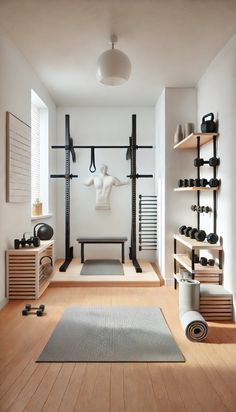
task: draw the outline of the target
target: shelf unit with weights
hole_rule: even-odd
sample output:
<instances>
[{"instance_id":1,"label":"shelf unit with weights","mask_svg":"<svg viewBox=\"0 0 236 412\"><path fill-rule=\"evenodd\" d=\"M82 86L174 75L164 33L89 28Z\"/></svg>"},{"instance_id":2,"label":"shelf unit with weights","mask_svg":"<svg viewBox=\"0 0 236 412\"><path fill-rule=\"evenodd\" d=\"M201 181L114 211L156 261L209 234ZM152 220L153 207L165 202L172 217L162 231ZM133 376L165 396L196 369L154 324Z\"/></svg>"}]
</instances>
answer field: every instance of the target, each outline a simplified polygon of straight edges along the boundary
<instances>
[{"instance_id":1,"label":"shelf unit with weights","mask_svg":"<svg viewBox=\"0 0 236 412\"><path fill-rule=\"evenodd\" d=\"M223 250L221 244L210 244L206 241L202 242L197 241L184 236L185 235L174 235L174 286L176 290L178 280L180 277L177 272L177 264L189 272L190 276L202 282L222 284L223 271L222 268L222 256ZM200 147L211 142L213 143L213 157L216 157L216 140L218 136L218 133L192 133L174 146L174 149L180 150L195 149L197 150L197 157L200 158ZM173 189L176 191L196 191L197 195L197 207L200 207L200 192L213 192L213 232L216 233L216 199L218 187L181 187ZM219 266L216 265L212 266L203 266L198 263L194 263L194 254L199 252L201 250L212 250L219 252ZM178 242L187 249L189 253L177 253L177 244ZM198 210L197 215L197 229L200 230L200 213ZM197 178L200 179L200 166L197 166ZM216 178L216 165L213 168L213 177Z\"/></svg>"},{"instance_id":2,"label":"shelf unit with weights","mask_svg":"<svg viewBox=\"0 0 236 412\"><path fill-rule=\"evenodd\" d=\"M51 257L54 265L54 240L50 240L48 241L41 241L40 246L36 248L32 247L27 247L16 249L10 249L6 251L6 255L7 297L10 299L38 299L49 285L51 277L47 278L44 278L43 273L43 265L48 262L44 258L40 264L42 257L47 256Z\"/></svg>"}]
</instances>

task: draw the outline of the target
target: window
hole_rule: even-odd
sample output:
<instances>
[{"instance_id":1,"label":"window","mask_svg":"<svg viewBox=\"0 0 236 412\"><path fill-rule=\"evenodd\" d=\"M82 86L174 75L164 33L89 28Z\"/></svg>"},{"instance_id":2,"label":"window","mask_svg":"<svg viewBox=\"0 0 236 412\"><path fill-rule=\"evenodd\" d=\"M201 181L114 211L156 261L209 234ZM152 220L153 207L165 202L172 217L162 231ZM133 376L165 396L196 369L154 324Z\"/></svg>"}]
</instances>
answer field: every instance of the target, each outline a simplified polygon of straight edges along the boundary
<instances>
[{"instance_id":1,"label":"window","mask_svg":"<svg viewBox=\"0 0 236 412\"><path fill-rule=\"evenodd\" d=\"M48 194L49 190L48 189L48 109L46 105L32 89L31 92L31 201L32 205L36 202L42 203L42 215L48 214L49 209L48 205L49 201Z\"/></svg>"}]
</instances>

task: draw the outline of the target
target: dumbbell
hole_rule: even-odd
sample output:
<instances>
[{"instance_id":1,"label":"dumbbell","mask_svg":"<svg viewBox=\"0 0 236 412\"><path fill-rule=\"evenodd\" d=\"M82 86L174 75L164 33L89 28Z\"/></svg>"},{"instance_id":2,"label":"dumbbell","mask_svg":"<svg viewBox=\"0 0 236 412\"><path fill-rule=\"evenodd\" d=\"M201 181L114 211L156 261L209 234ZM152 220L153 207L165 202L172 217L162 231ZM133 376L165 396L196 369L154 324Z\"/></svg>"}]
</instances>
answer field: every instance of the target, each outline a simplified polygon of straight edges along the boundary
<instances>
[{"instance_id":1,"label":"dumbbell","mask_svg":"<svg viewBox=\"0 0 236 412\"><path fill-rule=\"evenodd\" d=\"M29 311L32 310L41 309L43 311L45 310L45 306L46 305L42 304L38 307L32 307L32 305L30 304L26 304L25 307L25 309Z\"/></svg>"},{"instance_id":2,"label":"dumbbell","mask_svg":"<svg viewBox=\"0 0 236 412\"><path fill-rule=\"evenodd\" d=\"M188 237L189 237L189 233L191 229L192 231L192 227L187 227L184 225L179 228L179 233Z\"/></svg>"},{"instance_id":3,"label":"dumbbell","mask_svg":"<svg viewBox=\"0 0 236 412\"><path fill-rule=\"evenodd\" d=\"M204 179L200 179L200 186L203 187L207 186L208 184L211 187L215 187L219 186L220 181L218 180L220 179L213 178L208 181L206 180L208 179L202 178ZM196 178L195 180L197 180Z\"/></svg>"},{"instance_id":4,"label":"dumbbell","mask_svg":"<svg viewBox=\"0 0 236 412\"><path fill-rule=\"evenodd\" d=\"M25 308L22 311L22 315L24 316L33 315L42 316L45 309L45 305L43 305L43 304L38 307L32 307L31 304L27 304L26 306L25 304ZM32 310L35 310L35 312L32 312Z\"/></svg>"},{"instance_id":5,"label":"dumbbell","mask_svg":"<svg viewBox=\"0 0 236 412\"><path fill-rule=\"evenodd\" d=\"M215 260L213 259L206 260L208 259L204 257L201 257L200 260L200 264L203 266L207 266L207 264L210 266L214 266L215 262Z\"/></svg>"},{"instance_id":6,"label":"dumbbell","mask_svg":"<svg viewBox=\"0 0 236 412\"><path fill-rule=\"evenodd\" d=\"M208 161L207 161L201 158L195 158L194 161L194 166L197 167L203 166L205 164L209 164L209 166L214 167L214 166L218 166L220 161L220 159L215 157L210 158Z\"/></svg>"},{"instance_id":7,"label":"dumbbell","mask_svg":"<svg viewBox=\"0 0 236 412\"><path fill-rule=\"evenodd\" d=\"M206 235L206 232L203 230L198 230L197 228L187 227L185 226L187 225L184 225L179 228L179 233L186 236L201 242L203 242L206 238L208 243L213 244L217 243L218 239L218 235L214 233L209 233L211 234Z\"/></svg>"},{"instance_id":8,"label":"dumbbell","mask_svg":"<svg viewBox=\"0 0 236 412\"><path fill-rule=\"evenodd\" d=\"M192 211L196 211L200 213L208 213L212 210L211 209L209 206L203 206L191 205L191 209Z\"/></svg>"},{"instance_id":9,"label":"dumbbell","mask_svg":"<svg viewBox=\"0 0 236 412\"><path fill-rule=\"evenodd\" d=\"M178 186L181 187L188 187L189 181L188 183L188 179L179 179Z\"/></svg>"},{"instance_id":10,"label":"dumbbell","mask_svg":"<svg viewBox=\"0 0 236 412\"><path fill-rule=\"evenodd\" d=\"M179 179L178 186L181 187L193 187L194 185L194 179Z\"/></svg>"},{"instance_id":11,"label":"dumbbell","mask_svg":"<svg viewBox=\"0 0 236 412\"><path fill-rule=\"evenodd\" d=\"M206 235L206 232L203 230L198 230L194 228L195 229L191 229L193 230L189 232L189 236L192 238L194 238L198 241L203 241L206 239L208 243L213 244L217 243L218 239L218 235L214 233L209 233L211 234Z\"/></svg>"}]
</instances>

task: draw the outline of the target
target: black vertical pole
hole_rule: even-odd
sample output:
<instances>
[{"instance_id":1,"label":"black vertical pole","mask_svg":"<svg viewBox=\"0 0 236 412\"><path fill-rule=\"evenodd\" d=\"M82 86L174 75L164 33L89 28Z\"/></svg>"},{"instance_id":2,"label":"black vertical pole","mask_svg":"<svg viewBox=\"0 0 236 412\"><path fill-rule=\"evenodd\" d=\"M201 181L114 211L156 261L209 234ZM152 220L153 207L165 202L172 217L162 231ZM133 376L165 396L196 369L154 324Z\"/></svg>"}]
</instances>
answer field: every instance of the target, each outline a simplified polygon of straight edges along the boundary
<instances>
[{"instance_id":1,"label":"black vertical pole","mask_svg":"<svg viewBox=\"0 0 236 412\"><path fill-rule=\"evenodd\" d=\"M132 134L130 139L131 165L131 192L132 190L131 197L131 240L130 257L132 261L137 273L141 273L142 270L137 260L136 251L137 246L136 243L136 176L137 172L136 167L136 152L137 148L136 139L136 116L134 113L132 116Z\"/></svg>"},{"instance_id":2,"label":"black vertical pole","mask_svg":"<svg viewBox=\"0 0 236 412\"><path fill-rule=\"evenodd\" d=\"M200 192L198 189L197 194L197 208L198 206L197 213L197 229L200 230L200 214L199 210L200 202ZM200 156L200 136L197 136L197 157L199 160ZM197 170L197 178L200 179L200 168L198 165Z\"/></svg>"},{"instance_id":3,"label":"black vertical pole","mask_svg":"<svg viewBox=\"0 0 236 412\"><path fill-rule=\"evenodd\" d=\"M217 212L217 196L216 191L213 191L213 233L216 233L217 227L216 228ZM216 136L214 136L213 139L213 157L216 157ZM213 169L213 178L216 178L216 166L214 166Z\"/></svg>"},{"instance_id":4,"label":"black vertical pole","mask_svg":"<svg viewBox=\"0 0 236 412\"><path fill-rule=\"evenodd\" d=\"M65 116L65 259L64 263L63 263L58 271L65 272L73 257L73 247L70 247L70 118L67 113Z\"/></svg>"}]
</instances>

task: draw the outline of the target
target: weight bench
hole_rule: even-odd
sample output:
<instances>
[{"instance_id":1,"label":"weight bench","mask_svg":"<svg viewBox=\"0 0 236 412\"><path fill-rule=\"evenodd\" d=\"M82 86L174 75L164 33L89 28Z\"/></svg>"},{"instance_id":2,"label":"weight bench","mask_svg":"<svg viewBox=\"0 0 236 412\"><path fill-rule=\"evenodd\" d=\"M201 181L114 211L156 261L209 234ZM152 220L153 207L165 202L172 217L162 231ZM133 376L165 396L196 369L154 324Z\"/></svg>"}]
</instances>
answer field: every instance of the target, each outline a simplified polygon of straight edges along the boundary
<instances>
[{"instance_id":1,"label":"weight bench","mask_svg":"<svg viewBox=\"0 0 236 412\"><path fill-rule=\"evenodd\" d=\"M128 240L127 239L126 237L84 237L82 238L77 238L78 243L81 244L81 263L84 263L84 245L87 244L121 244L121 259L123 264L125 261L124 243Z\"/></svg>"}]
</instances>

